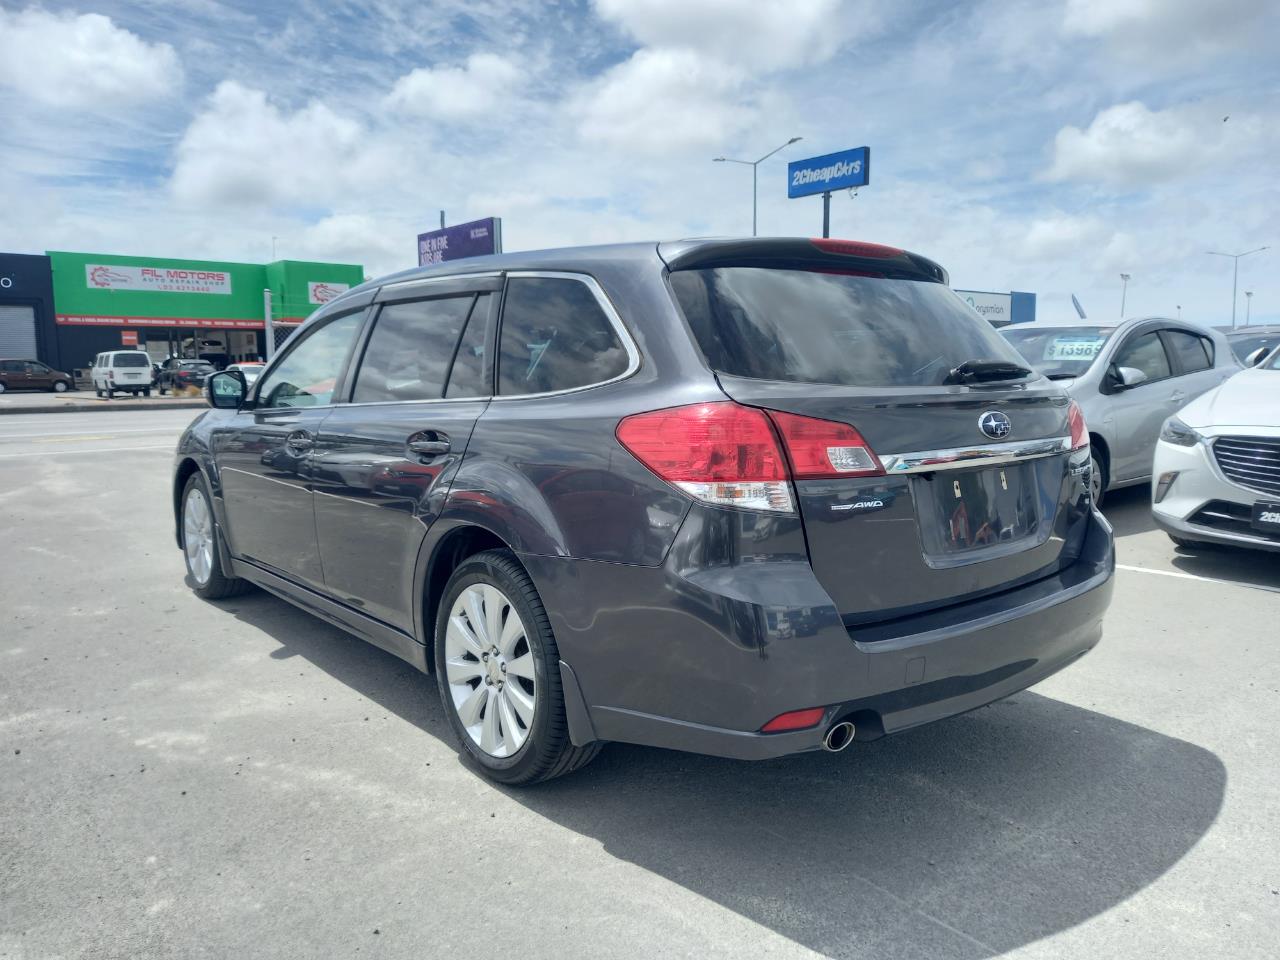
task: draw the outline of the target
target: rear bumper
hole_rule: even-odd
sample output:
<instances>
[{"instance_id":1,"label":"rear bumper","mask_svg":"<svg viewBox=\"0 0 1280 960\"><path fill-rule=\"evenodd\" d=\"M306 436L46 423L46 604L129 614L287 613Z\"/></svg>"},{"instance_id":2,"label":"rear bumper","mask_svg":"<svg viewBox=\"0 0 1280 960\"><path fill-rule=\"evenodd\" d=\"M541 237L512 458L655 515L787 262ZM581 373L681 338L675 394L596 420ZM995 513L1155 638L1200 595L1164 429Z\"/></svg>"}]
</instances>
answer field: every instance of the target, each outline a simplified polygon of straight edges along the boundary
<instances>
[{"instance_id":1,"label":"rear bumper","mask_svg":"<svg viewBox=\"0 0 1280 960\"><path fill-rule=\"evenodd\" d=\"M762 759L819 749L826 729L838 719L853 719L860 739L870 739L971 710L1022 690L1070 664L1098 643L1112 588L1114 557L1110 526L1095 512L1078 561L1055 576L1008 593L917 618L871 637L846 629L806 563L742 565L724 579L701 577L695 585L667 570L534 557L525 558L550 612L562 656L577 675L593 737L743 759ZM826 706L823 722L807 730L776 734L759 734L761 726L780 713L815 706ZM632 602L601 607L582 599L615 595L626 571L637 594Z\"/></svg>"}]
</instances>

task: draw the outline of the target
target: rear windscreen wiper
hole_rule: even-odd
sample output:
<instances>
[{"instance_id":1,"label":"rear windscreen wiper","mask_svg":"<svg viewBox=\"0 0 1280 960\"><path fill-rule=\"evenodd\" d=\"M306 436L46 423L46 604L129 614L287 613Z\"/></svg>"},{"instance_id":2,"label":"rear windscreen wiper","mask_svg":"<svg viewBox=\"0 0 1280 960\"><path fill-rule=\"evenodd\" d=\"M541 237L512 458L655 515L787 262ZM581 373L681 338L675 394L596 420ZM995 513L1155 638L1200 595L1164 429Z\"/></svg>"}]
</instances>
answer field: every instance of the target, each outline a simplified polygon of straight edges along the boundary
<instances>
[{"instance_id":1,"label":"rear windscreen wiper","mask_svg":"<svg viewBox=\"0 0 1280 960\"><path fill-rule=\"evenodd\" d=\"M999 360L975 360L966 361L951 369L943 381L944 384L969 384L1021 379L1031 375L1031 369L1012 362Z\"/></svg>"}]
</instances>

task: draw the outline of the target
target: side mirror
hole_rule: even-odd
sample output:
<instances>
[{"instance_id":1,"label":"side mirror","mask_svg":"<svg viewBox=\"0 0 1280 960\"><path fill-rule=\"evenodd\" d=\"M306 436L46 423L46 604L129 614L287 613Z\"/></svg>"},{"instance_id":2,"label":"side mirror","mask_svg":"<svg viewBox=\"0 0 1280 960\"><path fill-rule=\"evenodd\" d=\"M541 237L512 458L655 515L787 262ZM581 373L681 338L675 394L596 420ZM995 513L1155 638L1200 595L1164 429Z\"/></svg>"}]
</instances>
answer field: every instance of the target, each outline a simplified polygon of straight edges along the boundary
<instances>
[{"instance_id":1,"label":"side mirror","mask_svg":"<svg viewBox=\"0 0 1280 960\"><path fill-rule=\"evenodd\" d=\"M1136 386L1148 381L1149 377L1140 369L1127 366L1120 366L1115 368L1118 384L1121 389L1128 389Z\"/></svg>"},{"instance_id":2,"label":"side mirror","mask_svg":"<svg viewBox=\"0 0 1280 960\"><path fill-rule=\"evenodd\" d=\"M247 391L244 379L237 371L212 373L206 380L205 391L210 406L221 409L238 409L244 401Z\"/></svg>"},{"instance_id":3,"label":"side mirror","mask_svg":"<svg viewBox=\"0 0 1280 960\"><path fill-rule=\"evenodd\" d=\"M1271 348L1263 346L1258 348L1247 355L1244 359L1244 365L1247 367L1257 366L1269 355Z\"/></svg>"}]
</instances>

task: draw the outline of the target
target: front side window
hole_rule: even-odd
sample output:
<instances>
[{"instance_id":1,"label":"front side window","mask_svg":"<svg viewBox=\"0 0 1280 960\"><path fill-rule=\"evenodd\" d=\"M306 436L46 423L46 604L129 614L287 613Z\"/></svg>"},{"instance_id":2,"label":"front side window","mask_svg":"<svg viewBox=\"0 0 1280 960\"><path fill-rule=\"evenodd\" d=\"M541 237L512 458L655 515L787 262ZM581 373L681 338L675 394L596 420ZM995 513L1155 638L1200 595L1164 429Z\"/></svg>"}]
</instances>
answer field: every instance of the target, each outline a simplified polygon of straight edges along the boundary
<instances>
[{"instance_id":1,"label":"front side window","mask_svg":"<svg viewBox=\"0 0 1280 960\"><path fill-rule=\"evenodd\" d=\"M563 278L513 277L508 281L502 319L499 355L499 394L509 396L547 393L598 384L619 377L627 371L629 358L619 336L591 289L581 281Z\"/></svg>"},{"instance_id":2,"label":"front side window","mask_svg":"<svg viewBox=\"0 0 1280 960\"><path fill-rule=\"evenodd\" d=\"M467 296L386 304L381 308L364 354L355 382L352 402L406 401L442 398L447 374L462 329L475 298Z\"/></svg>"},{"instance_id":3,"label":"front side window","mask_svg":"<svg viewBox=\"0 0 1280 960\"><path fill-rule=\"evenodd\" d=\"M1162 342L1157 332L1153 331L1132 339L1120 349L1114 362L1114 366L1135 368L1145 374L1147 379L1152 381L1167 378L1171 372L1170 365Z\"/></svg>"},{"instance_id":4,"label":"front side window","mask_svg":"<svg viewBox=\"0 0 1280 960\"><path fill-rule=\"evenodd\" d=\"M363 317L360 311L333 320L315 330L294 346L279 364L262 380L258 395L260 407L301 407L327 404L331 402L337 380Z\"/></svg>"},{"instance_id":5,"label":"front side window","mask_svg":"<svg viewBox=\"0 0 1280 960\"><path fill-rule=\"evenodd\" d=\"M1165 332L1172 350L1178 356L1183 374L1207 369L1213 365L1213 345L1208 339L1183 331L1170 330Z\"/></svg>"}]
</instances>

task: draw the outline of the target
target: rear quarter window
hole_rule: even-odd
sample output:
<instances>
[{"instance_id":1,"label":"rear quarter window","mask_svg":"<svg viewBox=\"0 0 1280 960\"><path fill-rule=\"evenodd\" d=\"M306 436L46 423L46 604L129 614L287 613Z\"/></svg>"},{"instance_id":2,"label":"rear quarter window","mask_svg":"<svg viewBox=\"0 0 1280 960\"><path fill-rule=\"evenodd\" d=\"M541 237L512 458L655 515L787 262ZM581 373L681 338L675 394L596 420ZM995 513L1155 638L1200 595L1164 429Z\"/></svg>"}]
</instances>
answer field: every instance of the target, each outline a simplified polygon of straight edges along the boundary
<instances>
[{"instance_id":1,"label":"rear quarter window","mask_svg":"<svg viewBox=\"0 0 1280 960\"><path fill-rule=\"evenodd\" d=\"M618 333L589 286L580 280L563 278L513 277L508 281L502 317L499 356L499 394L510 396L556 392L602 383L625 374L630 359Z\"/></svg>"},{"instance_id":2,"label":"rear quarter window","mask_svg":"<svg viewBox=\"0 0 1280 960\"><path fill-rule=\"evenodd\" d=\"M757 379L877 387L939 386L951 370L967 360L999 360L1022 365L1022 358L986 321L960 301L948 287L932 282L875 277L848 272L752 267L723 267L674 272L671 281L677 300L710 367L718 372Z\"/></svg>"}]
</instances>

